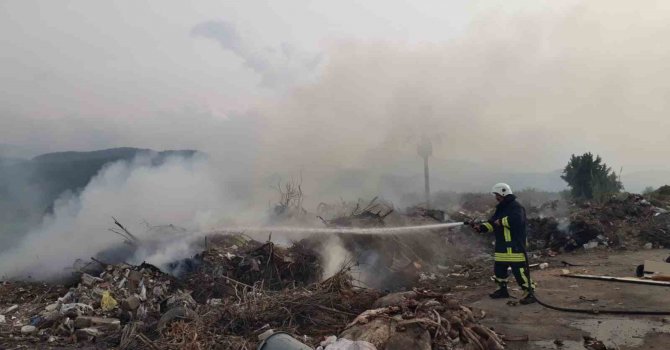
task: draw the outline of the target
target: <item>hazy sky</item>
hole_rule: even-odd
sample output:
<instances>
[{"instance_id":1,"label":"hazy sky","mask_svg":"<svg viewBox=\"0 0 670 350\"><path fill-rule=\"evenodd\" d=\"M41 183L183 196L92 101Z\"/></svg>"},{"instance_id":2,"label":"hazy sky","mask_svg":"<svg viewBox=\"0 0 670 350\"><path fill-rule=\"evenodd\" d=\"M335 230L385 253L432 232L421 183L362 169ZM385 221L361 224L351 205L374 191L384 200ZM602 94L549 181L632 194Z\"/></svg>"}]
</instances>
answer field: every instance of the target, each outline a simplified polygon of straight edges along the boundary
<instances>
[{"instance_id":1,"label":"hazy sky","mask_svg":"<svg viewBox=\"0 0 670 350\"><path fill-rule=\"evenodd\" d=\"M368 164L384 167L394 163L394 155L412 156L416 139L425 134L436 139L435 156L445 159L465 159L499 168L544 171L560 168L571 154L591 151L601 154L609 164L629 170L670 169L670 163L664 161L670 144L667 110L670 87L670 4L662 1L504 1L196 1L5 1L0 2L0 133L2 143L33 146L42 151L85 150L121 146L149 147L158 149L197 148L213 153L241 154L269 169L316 165L324 168Z\"/></svg>"}]
</instances>

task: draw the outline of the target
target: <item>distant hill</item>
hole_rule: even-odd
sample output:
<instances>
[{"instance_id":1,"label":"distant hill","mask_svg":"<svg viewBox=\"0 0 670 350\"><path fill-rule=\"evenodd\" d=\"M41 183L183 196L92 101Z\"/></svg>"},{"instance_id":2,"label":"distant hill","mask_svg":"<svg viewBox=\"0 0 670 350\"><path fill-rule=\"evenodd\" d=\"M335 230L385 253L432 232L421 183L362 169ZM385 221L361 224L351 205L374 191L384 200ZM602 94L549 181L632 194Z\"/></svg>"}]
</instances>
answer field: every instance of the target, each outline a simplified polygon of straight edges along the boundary
<instances>
[{"instance_id":1,"label":"distant hill","mask_svg":"<svg viewBox=\"0 0 670 350\"><path fill-rule=\"evenodd\" d=\"M658 170L653 171L643 171L626 174L625 171L622 175L622 181L627 191L640 193L647 187L657 188L664 185L670 185L670 171Z\"/></svg>"},{"instance_id":2,"label":"distant hill","mask_svg":"<svg viewBox=\"0 0 670 350\"><path fill-rule=\"evenodd\" d=\"M24 159L0 157L0 245L4 244L3 239L26 231L32 226L39 223L44 214L52 210L54 201L64 193L69 191L75 193L83 189L98 172L107 164L123 160L130 161L139 155L146 154L151 155L152 162L157 165L163 162L167 157L176 155L186 157L190 157L198 152L191 150L163 151L157 152L149 149L127 148L115 148L88 152L62 152L42 154L31 159Z\"/></svg>"},{"instance_id":3,"label":"distant hill","mask_svg":"<svg viewBox=\"0 0 670 350\"><path fill-rule=\"evenodd\" d=\"M26 146L22 146L4 143L0 143L0 159L4 158L25 159L30 158L37 154L42 153L34 149Z\"/></svg>"}]
</instances>

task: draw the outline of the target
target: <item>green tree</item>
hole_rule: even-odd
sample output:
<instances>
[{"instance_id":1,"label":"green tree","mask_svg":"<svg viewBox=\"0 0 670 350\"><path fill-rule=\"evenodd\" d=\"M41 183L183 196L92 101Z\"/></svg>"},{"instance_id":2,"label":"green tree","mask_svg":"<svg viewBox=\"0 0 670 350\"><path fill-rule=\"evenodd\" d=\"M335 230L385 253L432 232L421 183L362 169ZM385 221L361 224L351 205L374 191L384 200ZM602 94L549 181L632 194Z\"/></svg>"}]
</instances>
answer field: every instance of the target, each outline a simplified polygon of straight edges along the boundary
<instances>
[{"instance_id":1,"label":"green tree","mask_svg":"<svg viewBox=\"0 0 670 350\"><path fill-rule=\"evenodd\" d=\"M561 178L566 181L571 189L571 194L574 199L602 199L605 195L619 192L624 188L615 172L603 162L599 155L594 158L593 154L589 152L579 156L572 155L569 162L563 171Z\"/></svg>"}]
</instances>

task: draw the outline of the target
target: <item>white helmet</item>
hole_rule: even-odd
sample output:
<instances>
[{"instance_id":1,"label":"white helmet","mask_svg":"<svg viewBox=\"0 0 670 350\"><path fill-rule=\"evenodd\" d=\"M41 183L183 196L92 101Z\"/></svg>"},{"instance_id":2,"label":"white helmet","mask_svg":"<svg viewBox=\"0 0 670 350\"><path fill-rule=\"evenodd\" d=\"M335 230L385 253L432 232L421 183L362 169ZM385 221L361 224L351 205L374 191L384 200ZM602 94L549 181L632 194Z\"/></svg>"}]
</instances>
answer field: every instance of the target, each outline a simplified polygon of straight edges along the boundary
<instances>
[{"instance_id":1,"label":"white helmet","mask_svg":"<svg viewBox=\"0 0 670 350\"><path fill-rule=\"evenodd\" d=\"M510 186L504 183L498 183L494 185L492 189L492 193L497 194L498 194L503 197L507 195L512 194L512 191Z\"/></svg>"}]
</instances>

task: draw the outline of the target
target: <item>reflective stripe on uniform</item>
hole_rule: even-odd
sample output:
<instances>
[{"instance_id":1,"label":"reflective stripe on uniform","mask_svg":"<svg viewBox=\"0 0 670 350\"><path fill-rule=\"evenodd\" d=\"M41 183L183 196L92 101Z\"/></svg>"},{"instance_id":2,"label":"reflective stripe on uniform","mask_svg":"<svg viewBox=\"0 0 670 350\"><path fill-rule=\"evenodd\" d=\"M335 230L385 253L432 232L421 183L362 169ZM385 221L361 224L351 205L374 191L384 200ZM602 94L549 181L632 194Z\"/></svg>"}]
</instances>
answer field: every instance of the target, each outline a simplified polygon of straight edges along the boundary
<instances>
[{"instance_id":1,"label":"reflective stripe on uniform","mask_svg":"<svg viewBox=\"0 0 670 350\"><path fill-rule=\"evenodd\" d=\"M504 236L505 242L511 242L512 240L510 229L507 227L503 227L504 229Z\"/></svg>"},{"instance_id":2,"label":"reflective stripe on uniform","mask_svg":"<svg viewBox=\"0 0 670 350\"><path fill-rule=\"evenodd\" d=\"M525 255L522 253L509 253L511 252L504 253L500 253L496 252L494 255L494 259L495 261L504 262L522 262L526 261L525 259Z\"/></svg>"},{"instance_id":3,"label":"reflective stripe on uniform","mask_svg":"<svg viewBox=\"0 0 670 350\"><path fill-rule=\"evenodd\" d=\"M526 275L525 270L524 268L520 268L520 273L524 282L522 286L524 288L527 290L535 290L536 288L536 284L531 280L530 282Z\"/></svg>"},{"instance_id":4,"label":"reflective stripe on uniform","mask_svg":"<svg viewBox=\"0 0 670 350\"><path fill-rule=\"evenodd\" d=\"M505 242L510 242L512 241L510 227L509 222L509 218L510 217L506 216L501 219L501 224L502 222L504 236Z\"/></svg>"},{"instance_id":5,"label":"reflective stripe on uniform","mask_svg":"<svg viewBox=\"0 0 670 350\"><path fill-rule=\"evenodd\" d=\"M500 285L509 283L507 278L498 278L494 276L493 278L495 282L496 283Z\"/></svg>"},{"instance_id":6,"label":"reflective stripe on uniform","mask_svg":"<svg viewBox=\"0 0 670 350\"><path fill-rule=\"evenodd\" d=\"M504 217L503 217L501 221L503 226L508 228L510 227L509 222L509 218L510 217L506 216Z\"/></svg>"},{"instance_id":7,"label":"reflective stripe on uniform","mask_svg":"<svg viewBox=\"0 0 670 350\"><path fill-rule=\"evenodd\" d=\"M492 232L494 229L492 225L490 223L486 222L481 225L485 227L487 231L485 232Z\"/></svg>"},{"instance_id":8,"label":"reflective stripe on uniform","mask_svg":"<svg viewBox=\"0 0 670 350\"><path fill-rule=\"evenodd\" d=\"M530 288L529 281L527 277L526 278L525 270L524 268L520 268L520 274L523 280L523 282L522 286L526 288L526 289Z\"/></svg>"}]
</instances>

